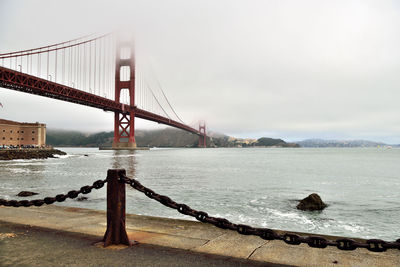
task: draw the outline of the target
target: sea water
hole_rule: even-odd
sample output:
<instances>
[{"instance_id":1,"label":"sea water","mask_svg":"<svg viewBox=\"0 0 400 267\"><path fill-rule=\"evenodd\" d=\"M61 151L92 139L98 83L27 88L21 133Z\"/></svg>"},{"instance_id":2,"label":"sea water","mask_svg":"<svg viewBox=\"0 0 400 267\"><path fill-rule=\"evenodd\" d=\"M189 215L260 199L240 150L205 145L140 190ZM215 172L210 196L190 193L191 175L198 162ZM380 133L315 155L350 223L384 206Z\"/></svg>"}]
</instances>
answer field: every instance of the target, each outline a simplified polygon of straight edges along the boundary
<instances>
[{"instance_id":1,"label":"sea water","mask_svg":"<svg viewBox=\"0 0 400 267\"><path fill-rule=\"evenodd\" d=\"M105 179L108 168L125 168L128 176L139 180L142 184L161 194L167 195L177 202L184 203L195 209L204 211L213 216L224 217L235 223L248 224L252 226L286 230L353 237L378 238L390 241L400 238L398 231L400 216L400 149L368 148L229 148L205 149L189 148L153 149L146 151L103 151L93 148L60 148L69 154L55 159L0 161L0 198L13 199L37 199L77 190L84 185L91 185L95 180ZM131 188L127 187L127 213L139 214L193 220L148 198ZM88 199L84 201L69 200L56 204L102 210L106 209L106 187L86 195ZM318 193L329 206L321 212L306 212L295 209L298 201L312 193ZM41 193L29 198L15 197L22 190Z\"/></svg>"}]
</instances>

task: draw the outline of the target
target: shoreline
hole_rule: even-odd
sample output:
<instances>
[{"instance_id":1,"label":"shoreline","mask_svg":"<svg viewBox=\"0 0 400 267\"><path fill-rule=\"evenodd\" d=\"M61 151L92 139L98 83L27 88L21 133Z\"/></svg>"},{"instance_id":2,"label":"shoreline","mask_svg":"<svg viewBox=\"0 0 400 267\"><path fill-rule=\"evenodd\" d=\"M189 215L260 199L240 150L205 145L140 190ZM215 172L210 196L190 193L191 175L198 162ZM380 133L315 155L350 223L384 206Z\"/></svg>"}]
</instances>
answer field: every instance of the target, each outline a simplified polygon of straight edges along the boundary
<instances>
[{"instance_id":1,"label":"shoreline","mask_svg":"<svg viewBox=\"0 0 400 267\"><path fill-rule=\"evenodd\" d=\"M30 148L28 149L0 149L0 160L5 160L26 159L39 159L54 158L54 155L65 155L68 154L60 150L51 148L50 149L44 148L46 149L40 149Z\"/></svg>"}]
</instances>

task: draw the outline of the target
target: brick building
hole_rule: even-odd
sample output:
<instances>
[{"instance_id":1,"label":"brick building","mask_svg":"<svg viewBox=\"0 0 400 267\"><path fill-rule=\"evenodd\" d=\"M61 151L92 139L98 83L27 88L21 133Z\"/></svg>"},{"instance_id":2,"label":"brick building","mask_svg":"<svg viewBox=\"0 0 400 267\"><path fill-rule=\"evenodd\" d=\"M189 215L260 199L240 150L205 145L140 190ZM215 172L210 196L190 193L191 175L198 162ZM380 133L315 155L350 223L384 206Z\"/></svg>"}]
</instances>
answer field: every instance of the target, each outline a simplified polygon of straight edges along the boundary
<instances>
[{"instance_id":1,"label":"brick building","mask_svg":"<svg viewBox=\"0 0 400 267\"><path fill-rule=\"evenodd\" d=\"M9 145L18 146L27 145L42 146L46 146L46 124L37 123L22 123L8 120L0 119L0 145L3 146L11 146Z\"/></svg>"}]
</instances>

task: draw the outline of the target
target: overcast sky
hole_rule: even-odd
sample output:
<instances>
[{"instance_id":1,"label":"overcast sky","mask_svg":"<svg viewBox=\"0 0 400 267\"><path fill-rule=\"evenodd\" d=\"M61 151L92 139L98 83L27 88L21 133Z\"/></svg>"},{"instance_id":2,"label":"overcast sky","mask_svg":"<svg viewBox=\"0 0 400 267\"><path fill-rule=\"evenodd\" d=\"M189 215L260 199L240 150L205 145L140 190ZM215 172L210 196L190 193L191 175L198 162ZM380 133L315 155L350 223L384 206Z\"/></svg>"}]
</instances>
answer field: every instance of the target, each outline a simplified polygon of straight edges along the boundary
<instances>
[{"instance_id":1,"label":"overcast sky","mask_svg":"<svg viewBox=\"0 0 400 267\"><path fill-rule=\"evenodd\" d=\"M208 129L238 137L278 137L291 141L309 138L366 139L400 144L400 1L284 1L181 0L139 1L32 1L0 0L0 53L16 50L36 47L68 40L94 32L103 32L122 27L134 33L136 45L144 49L173 106L184 121L191 123L201 119L206 120ZM59 128L92 132L104 130L113 131L113 114L91 108L16 92L0 88L0 101L5 108L0 108L0 118L22 121L39 121L47 124L47 128ZM137 119L137 128L155 128L159 125Z\"/></svg>"}]
</instances>

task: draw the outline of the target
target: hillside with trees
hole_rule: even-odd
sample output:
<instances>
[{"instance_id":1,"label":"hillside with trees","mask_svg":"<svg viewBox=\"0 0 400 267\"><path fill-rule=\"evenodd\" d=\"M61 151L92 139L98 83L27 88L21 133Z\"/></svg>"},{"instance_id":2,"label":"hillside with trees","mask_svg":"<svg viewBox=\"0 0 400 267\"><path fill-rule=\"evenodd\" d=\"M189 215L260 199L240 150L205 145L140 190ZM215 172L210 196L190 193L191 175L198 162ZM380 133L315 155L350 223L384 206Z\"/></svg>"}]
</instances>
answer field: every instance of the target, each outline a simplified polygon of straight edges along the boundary
<instances>
[{"instance_id":1,"label":"hillside with trees","mask_svg":"<svg viewBox=\"0 0 400 267\"><path fill-rule=\"evenodd\" d=\"M158 130L136 130L135 134L136 142L138 147L198 147L198 136L182 130L169 128ZM88 147L111 146L113 139L113 132L103 132L88 134L76 131L54 130L48 128L46 137L47 139L47 144L57 147ZM207 146L210 147L298 147L298 145L293 143L287 143L283 140L263 137L257 140L255 139L247 139L235 138L221 134L215 133L210 133L207 137Z\"/></svg>"}]
</instances>

